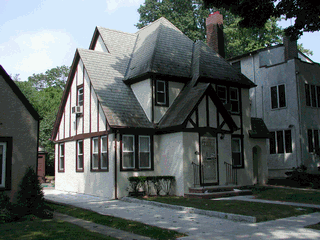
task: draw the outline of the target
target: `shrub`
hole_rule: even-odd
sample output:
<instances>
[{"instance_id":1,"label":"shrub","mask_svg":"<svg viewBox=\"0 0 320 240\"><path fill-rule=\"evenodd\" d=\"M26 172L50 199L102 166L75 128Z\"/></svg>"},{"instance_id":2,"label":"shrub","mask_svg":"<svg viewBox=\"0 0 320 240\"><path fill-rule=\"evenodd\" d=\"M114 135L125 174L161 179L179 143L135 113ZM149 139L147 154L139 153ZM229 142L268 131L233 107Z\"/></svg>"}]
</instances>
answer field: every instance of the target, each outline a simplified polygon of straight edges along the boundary
<instances>
[{"instance_id":1,"label":"shrub","mask_svg":"<svg viewBox=\"0 0 320 240\"><path fill-rule=\"evenodd\" d=\"M49 218L52 216L52 212L50 215L50 210L45 204L43 191L37 175L33 168L29 166L26 170L24 177L23 177L19 186L20 188L17 195L17 205L15 210L19 211L20 218L26 215L32 214L42 218Z\"/></svg>"},{"instance_id":2,"label":"shrub","mask_svg":"<svg viewBox=\"0 0 320 240\"><path fill-rule=\"evenodd\" d=\"M308 186L310 183L310 179L309 174L305 171L307 171L307 167L304 165L302 164L298 167L293 167L292 171L289 175L289 179L293 181L298 185L296 186Z\"/></svg>"}]
</instances>

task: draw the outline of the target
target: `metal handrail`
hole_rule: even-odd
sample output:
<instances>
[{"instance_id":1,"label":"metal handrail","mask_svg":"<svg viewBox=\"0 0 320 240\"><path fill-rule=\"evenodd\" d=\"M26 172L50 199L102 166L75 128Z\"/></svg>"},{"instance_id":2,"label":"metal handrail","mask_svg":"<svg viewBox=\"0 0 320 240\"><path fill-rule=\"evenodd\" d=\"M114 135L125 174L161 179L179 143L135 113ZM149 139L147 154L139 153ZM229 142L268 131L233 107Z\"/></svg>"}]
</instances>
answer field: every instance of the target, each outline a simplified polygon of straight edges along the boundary
<instances>
[{"instance_id":1,"label":"metal handrail","mask_svg":"<svg viewBox=\"0 0 320 240\"><path fill-rule=\"evenodd\" d=\"M226 166L226 183L228 184L232 184L237 185L237 169L231 164L227 162L224 162L224 163Z\"/></svg>"}]
</instances>

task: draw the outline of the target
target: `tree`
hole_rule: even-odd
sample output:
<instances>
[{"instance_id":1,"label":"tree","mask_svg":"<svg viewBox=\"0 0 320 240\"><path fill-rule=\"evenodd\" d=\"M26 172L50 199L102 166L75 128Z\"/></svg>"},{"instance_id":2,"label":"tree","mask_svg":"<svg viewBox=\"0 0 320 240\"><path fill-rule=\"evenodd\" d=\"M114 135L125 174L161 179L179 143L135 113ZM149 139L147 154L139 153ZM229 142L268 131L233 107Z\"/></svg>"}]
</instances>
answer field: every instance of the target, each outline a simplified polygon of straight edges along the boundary
<instances>
[{"instance_id":1,"label":"tree","mask_svg":"<svg viewBox=\"0 0 320 240\"><path fill-rule=\"evenodd\" d=\"M24 82L19 81L15 81L15 82L26 97L37 111L42 119L40 122L39 144L48 152L48 156L46 160L46 172L50 174L54 174L54 143L50 140L53 127L56 117L61 100L65 84L69 71L69 67L65 66L61 66L63 67L58 67L48 70L45 73L35 74L27 79L29 80ZM16 80L20 79L17 76Z\"/></svg>"},{"instance_id":2,"label":"tree","mask_svg":"<svg viewBox=\"0 0 320 240\"><path fill-rule=\"evenodd\" d=\"M241 19L238 26L248 28L262 28L267 21L272 17L279 18L283 16L287 19L295 18L295 22L293 26L287 27L284 31L287 36L290 36L291 40L296 40L305 32L312 32L320 30L320 5L311 0L235 0L204 0L205 7L210 8L212 7L223 8L240 17Z\"/></svg>"},{"instance_id":3,"label":"tree","mask_svg":"<svg viewBox=\"0 0 320 240\"><path fill-rule=\"evenodd\" d=\"M206 35L206 25L205 21L211 12L219 10L224 17L224 28L226 52L226 58L230 58L236 56L265 47L276 44L282 43L282 29L277 24L278 19L274 18L267 21L263 28L247 29L239 28L240 17L238 17L224 9L219 9L215 8L211 9L205 9L202 0L188 0L184 1L180 0L146 0L144 4L138 9L140 16L139 22L134 26L141 28L163 16L173 23L176 26L193 41L200 40L205 41Z\"/></svg>"}]
</instances>

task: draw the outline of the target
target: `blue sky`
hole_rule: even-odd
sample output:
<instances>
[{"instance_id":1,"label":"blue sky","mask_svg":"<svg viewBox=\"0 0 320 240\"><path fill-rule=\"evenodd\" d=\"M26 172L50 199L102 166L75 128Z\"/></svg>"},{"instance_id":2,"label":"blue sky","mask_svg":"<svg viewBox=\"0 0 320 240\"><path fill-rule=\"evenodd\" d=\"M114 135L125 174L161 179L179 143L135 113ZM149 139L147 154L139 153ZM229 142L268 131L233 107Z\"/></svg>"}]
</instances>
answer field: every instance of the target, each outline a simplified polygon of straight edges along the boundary
<instances>
[{"instance_id":1,"label":"blue sky","mask_svg":"<svg viewBox=\"0 0 320 240\"><path fill-rule=\"evenodd\" d=\"M97 26L133 33L137 31L135 25L139 19L139 15L137 10L144 0L52 0L47 0L37 1L31 0L27 1L21 0L0 0L0 63L8 73L13 75L20 74L21 80L25 80L34 73L40 73L44 72L48 69L63 65L71 66L76 48L88 48L95 28ZM304 47L312 50L314 54L311 59L320 63L320 49L317 45L320 38L320 32L313 33L305 33L297 42L302 43ZM283 28L287 26L287 23L282 23Z\"/></svg>"}]
</instances>

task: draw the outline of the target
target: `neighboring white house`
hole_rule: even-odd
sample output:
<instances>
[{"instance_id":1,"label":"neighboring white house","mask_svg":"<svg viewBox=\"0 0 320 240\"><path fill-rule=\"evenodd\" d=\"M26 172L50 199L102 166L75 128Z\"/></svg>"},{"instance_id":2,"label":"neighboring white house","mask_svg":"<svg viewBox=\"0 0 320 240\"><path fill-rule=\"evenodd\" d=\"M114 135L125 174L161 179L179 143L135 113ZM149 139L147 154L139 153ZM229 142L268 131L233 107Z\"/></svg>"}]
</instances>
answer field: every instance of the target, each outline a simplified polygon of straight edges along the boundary
<instances>
[{"instance_id":1,"label":"neighboring white house","mask_svg":"<svg viewBox=\"0 0 320 240\"><path fill-rule=\"evenodd\" d=\"M7 193L11 200L15 201L17 196L17 192L19 189L19 185L25 173L27 167L30 166L34 168L35 172L37 171L38 137L39 139L39 122L40 118L38 114L17 86L6 72L0 64L0 192L4 191Z\"/></svg>"},{"instance_id":2,"label":"neighboring white house","mask_svg":"<svg viewBox=\"0 0 320 240\"><path fill-rule=\"evenodd\" d=\"M193 42L165 18L161 18L133 34L97 27L94 33L89 50L77 49L75 55L53 131L52 138L56 144L55 167L55 189L115 198L127 196L128 176L139 176L171 175L176 177L175 195L185 195L194 184L194 178L199 179L200 171L194 173L193 162L204 167L200 185L224 185L231 182L236 182L241 185L250 185L267 180L266 151L266 139L268 132L261 119L251 119L250 112L249 91L255 84L231 66L227 61L201 41ZM229 163L238 173L237 179L232 179L226 170Z\"/></svg>"},{"instance_id":3,"label":"neighboring white house","mask_svg":"<svg viewBox=\"0 0 320 240\"><path fill-rule=\"evenodd\" d=\"M257 87L250 90L250 99L252 106L251 116L254 117L262 118L266 124L271 134L269 142L268 161L269 178L279 178L286 177L285 172L302 164L306 165L310 173L314 173L318 172L319 157L313 152L319 147L320 113L320 65L312 61L297 49L297 42L285 37L283 44L262 49L255 51L230 59L229 62L255 83Z\"/></svg>"}]
</instances>

